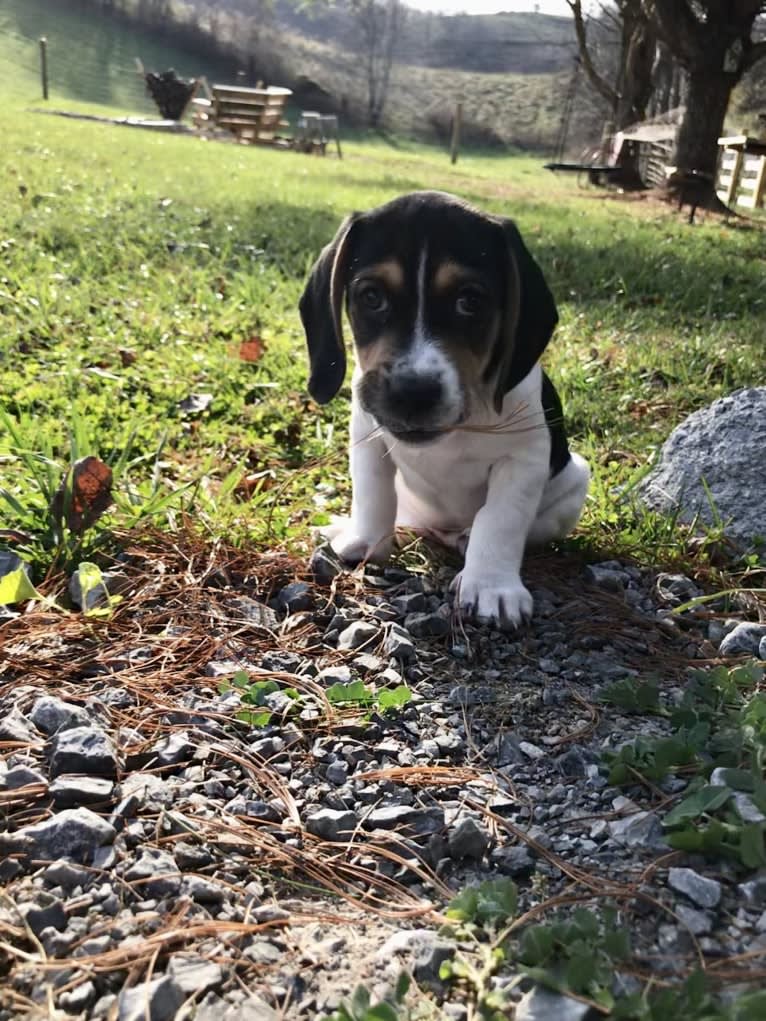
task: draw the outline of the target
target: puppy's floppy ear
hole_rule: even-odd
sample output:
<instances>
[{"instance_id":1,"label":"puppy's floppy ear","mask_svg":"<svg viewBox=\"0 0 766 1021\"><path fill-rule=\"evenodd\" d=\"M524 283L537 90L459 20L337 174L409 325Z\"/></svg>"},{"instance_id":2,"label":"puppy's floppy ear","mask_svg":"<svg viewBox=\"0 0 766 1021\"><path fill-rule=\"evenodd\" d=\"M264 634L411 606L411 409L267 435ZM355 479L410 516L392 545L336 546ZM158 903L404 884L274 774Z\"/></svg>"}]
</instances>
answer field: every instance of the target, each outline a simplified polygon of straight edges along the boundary
<instances>
[{"instance_id":1,"label":"puppy's floppy ear","mask_svg":"<svg viewBox=\"0 0 766 1021\"><path fill-rule=\"evenodd\" d=\"M495 379L494 405L496 412L500 412L505 394L522 380L537 363L549 341L558 321L556 305L540 268L527 249L513 221L501 218L498 222L504 236L504 253L506 261L507 279L503 316L494 350L485 375L486 380Z\"/></svg>"},{"instance_id":2,"label":"puppy's floppy ear","mask_svg":"<svg viewBox=\"0 0 766 1021\"><path fill-rule=\"evenodd\" d=\"M299 309L307 340L310 364L309 393L319 404L324 404L333 398L342 385L346 368L346 358L342 332L342 305L348 279L349 259L349 243L352 229L361 214L352 213L341 225L334 239L322 251L313 267L299 303Z\"/></svg>"}]
</instances>

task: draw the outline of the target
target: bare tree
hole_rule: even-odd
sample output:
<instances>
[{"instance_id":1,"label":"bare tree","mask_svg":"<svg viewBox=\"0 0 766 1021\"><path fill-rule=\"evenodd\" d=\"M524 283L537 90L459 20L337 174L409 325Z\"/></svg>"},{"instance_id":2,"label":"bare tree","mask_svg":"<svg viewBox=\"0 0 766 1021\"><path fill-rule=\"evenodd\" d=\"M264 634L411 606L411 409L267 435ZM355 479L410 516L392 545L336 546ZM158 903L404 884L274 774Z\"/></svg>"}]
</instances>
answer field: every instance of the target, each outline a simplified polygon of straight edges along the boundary
<instances>
[{"instance_id":1,"label":"bare tree","mask_svg":"<svg viewBox=\"0 0 766 1021\"><path fill-rule=\"evenodd\" d=\"M766 54L766 40L756 41L754 35L756 19L766 8L765 0L633 0L642 4L653 26L676 60L687 72L686 112L679 129L676 157L677 166L684 171L695 171L713 178L717 157L717 139L721 135L732 90L746 72Z\"/></svg>"},{"instance_id":2,"label":"bare tree","mask_svg":"<svg viewBox=\"0 0 766 1021\"><path fill-rule=\"evenodd\" d=\"M588 27L583 13L581 0L566 0L572 11L582 66L592 86L610 105L615 128L619 130L644 117L652 90L652 69L657 41L656 33L639 0L615 0L614 8L602 5L599 18L600 28L609 27L617 37L618 60L616 76L611 81L605 68L597 68L592 44L588 37Z\"/></svg>"},{"instance_id":3,"label":"bare tree","mask_svg":"<svg viewBox=\"0 0 766 1021\"><path fill-rule=\"evenodd\" d=\"M598 73L591 58L580 0L567 0L573 12L583 66L593 86L614 105L616 128L624 126L626 119L639 119L644 116L653 85L668 90L668 105L678 100L680 83L677 67L684 69L684 113L679 129L675 160L681 174L694 173L710 182L709 201L715 205L712 184L717 162L717 139L722 133L731 93L744 74L766 55L766 40L754 38L759 14L766 12L766 0L615 0L611 7L602 6L603 16L615 15L621 26L624 76L613 86Z\"/></svg>"},{"instance_id":4,"label":"bare tree","mask_svg":"<svg viewBox=\"0 0 766 1021\"><path fill-rule=\"evenodd\" d=\"M399 43L407 11L399 0L348 0L349 9L353 15L361 43L367 94L367 117L370 127L377 128L381 124L389 89L393 61Z\"/></svg>"},{"instance_id":5,"label":"bare tree","mask_svg":"<svg viewBox=\"0 0 766 1021\"><path fill-rule=\"evenodd\" d=\"M639 0L615 0L614 7L602 5L597 24L602 34L606 28L616 39L618 56L615 74L613 60L609 68L597 66L596 49L583 13L581 0L567 0L573 14L582 68L593 88L609 105L613 127L618 131L645 117L653 88L653 68L657 43L656 31ZM627 144L621 156L622 175L620 182L622 186L638 188L643 186L638 169L638 152L636 146Z\"/></svg>"}]
</instances>

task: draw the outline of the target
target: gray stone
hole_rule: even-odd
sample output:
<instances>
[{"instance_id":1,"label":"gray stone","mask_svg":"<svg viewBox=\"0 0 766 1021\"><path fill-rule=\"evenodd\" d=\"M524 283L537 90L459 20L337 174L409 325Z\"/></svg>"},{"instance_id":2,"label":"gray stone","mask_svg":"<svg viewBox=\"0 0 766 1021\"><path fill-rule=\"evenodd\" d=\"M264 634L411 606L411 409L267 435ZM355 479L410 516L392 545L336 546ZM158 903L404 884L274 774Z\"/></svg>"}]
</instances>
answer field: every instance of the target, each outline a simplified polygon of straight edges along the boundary
<instances>
[{"instance_id":1,"label":"gray stone","mask_svg":"<svg viewBox=\"0 0 766 1021\"><path fill-rule=\"evenodd\" d=\"M177 953L170 958L167 969L167 973L181 990L186 995L203 993L222 984L223 980L223 971L221 966L194 953Z\"/></svg>"},{"instance_id":2,"label":"gray stone","mask_svg":"<svg viewBox=\"0 0 766 1021\"><path fill-rule=\"evenodd\" d=\"M346 763L342 761L336 761L329 764L326 771L326 779L331 783L337 786L342 786L348 780L348 767Z\"/></svg>"},{"instance_id":3,"label":"gray stone","mask_svg":"<svg viewBox=\"0 0 766 1021\"><path fill-rule=\"evenodd\" d=\"M713 922L713 918L709 913L692 908L682 904L678 904L674 910L676 915L689 930L692 934L696 936L708 934L712 931Z\"/></svg>"},{"instance_id":4,"label":"gray stone","mask_svg":"<svg viewBox=\"0 0 766 1021\"><path fill-rule=\"evenodd\" d=\"M72 773L103 777L114 779L117 774L118 765L116 753L110 740L104 732L90 726L76 726L57 733L52 740L50 760L50 776L54 778L64 773Z\"/></svg>"},{"instance_id":5,"label":"gray stone","mask_svg":"<svg viewBox=\"0 0 766 1021\"><path fill-rule=\"evenodd\" d=\"M625 586L626 579L622 571L611 569L598 564L587 566L584 571L585 582L611 592L618 593L622 593Z\"/></svg>"},{"instance_id":6,"label":"gray stone","mask_svg":"<svg viewBox=\"0 0 766 1021\"><path fill-rule=\"evenodd\" d=\"M158 774L145 772L138 772L129 774L121 783L119 789L121 804L129 800L133 802L128 811L120 811L119 815L133 815L140 806L155 811L172 803L175 795L174 785L167 779Z\"/></svg>"},{"instance_id":7,"label":"gray stone","mask_svg":"<svg viewBox=\"0 0 766 1021\"><path fill-rule=\"evenodd\" d=\"M245 595L238 594L227 598L224 604L227 610L236 617L236 623L245 623L251 626L268 630L272 630L278 626L278 619L271 607L260 601Z\"/></svg>"},{"instance_id":8,"label":"gray stone","mask_svg":"<svg viewBox=\"0 0 766 1021\"><path fill-rule=\"evenodd\" d=\"M379 634L379 630L378 626L367 621L358 620L351 623L343 629L338 638L338 649L358 649L374 642Z\"/></svg>"},{"instance_id":9,"label":"gray stone","mask_svg":"<svg viewBox=\"0 0 766 1021\"><path fill-rule=\"evenodd\" d=\"M83 805L99 804L109 801L114 787L113 781L101 777L83 776L65 774L57 778L50 784L49 791L57 808L68 808Z\"/></svg>"},{"instance_id":10,"label":"gray stone","mask_svg":"<svg viewBox=\"0 0 766 1021\"><path fill-rule=\"evenodd\" d=\"M448 839L449 856L456 860L460 860L464 858L470 858L478 860L482 859L490 843L490 839L486 829L471 816L466 816L458 824L450 833Z\"/></svg>"},{"instance_id":11,"label":"gray stone","mask_svg":"<svg viewBox=\"0 0 766 1021\"><path fill-rule=\"evenodd\" d=\"M384 656L394 658L406 663L413 661L416 656L416 649L408 632L398 624L393 623L389 626L383 642L382 651Z\"/></svg>"},{"instance_id":12,"label":"gray stone","mask_svg":"<svg viewBox=\"0 0 766 1021\"><path fill-rule=\"evenodd\" d=\"M670 868L668 875L668 885L675 890L683 894L699 906L705 908L713 908L719 903L721 896L721 884L714 880L699 875L691 868Z\"/></svg>"},{"instance_id":13,"label":"gray stone","mask_svg":"<svg viewBox=\"0 0 766 1021\"><path fill-rule=\"evenodd\" d=\"M349 839L357 826L359 821L354 812L345 810L336 810L325 808L311 815L306 819L306 828L308 832L329 841L344 841Z\"/></svg>"},{"instance_id":14,"label":"gray stone","mask_svg":"<svg viewBox=\"0 0 766 1021\"><path fill-rule=\"evenodd\" d=\"M763 498L763 452L766 447L766 386L739 390L688 416L671 434L662 449L659 461L638 487L639 496L648 506L667 513L677 512L682 520L690 524L697 516L709 526L722 521L727 535L735 541L749 546L757 536L766 537L766 505Z\"/></svg>"},{"instance_id":15,"label":"gray stone","mask_svg":"<svg viewBox=\"0 0 766 1021\"><path fill-rule=\"evenodd\" d=\"M135 986L130 988L123 988L118 997L118 1021L171 1021L185 999L185 993L171 976L163 976L148 983L141 981Z\"/></svg>"},{"instance_id":16,"label":"gray stone","mask_svg":"<svg viewBox=\"0 0 766 1021\"><path fill-rule=\"evenodd\" d=\"M39 939L46 953L49 958L61 958L69 956L73 945L78 936L75 932L69 931L60 931L52 927L43 930L39 935Z\"/></svg>"},{"instance_id":17,"label":"gray stone","mask_svg":"<svg viewBox=\"0 0 766 1021\"><path fill-rule=\"evenodd\" d=\"M766 634L761 640L759 644L758 651L758 655L760 659L766 661Z\"/></svg>"},{"instance_id":18,"label":"gray stone","mask_svg":"<svg viewBox=\"0 0 766 1021\"><path fill-rule=\"evenodd\" d=\"M433 934L431 940L423 941L413 961L413 976L418 983L436 988L442 984L439 973L442 964L454 958L456 950L455 945L445 939Z\"/></svg>"},{"instance_id":19,"label":"gray stone","mask_svg":"<svg viewBox=\"0 0 766 1021\"><path fill-rule=\"evenodd\" d=\"M13 767L4 774L0 776L0 789L9 790L17 790L23 787L34 784L46 784L47 781L44 776L37 771L30 768L22 764Z\"/></svg>"},{"instance_id":20,"label":"gray stone","mask_svg":"<svg viewBox=\"0 0 766 1021\"><path fill-rule=\"evenodd\" d=\"M93 721L90 713L82 707L68 703L54 696L46 695L37 699L30 713L30 719L37 728L46 734L51 735L59 731L75 727L92 726Z\"/></svg>"},{"instance_id":21,"label":"gray stone","mask_svg":"<svg viewBox=\"0 0 766 1021\"><path fill-rule=\"evenodd\" d=\"M97 991L93 981L88 980L77 985L70 990L61 994L58 999L58 1003L61 1008L67 1012L73 1014L80 1014L92 1005L96 1001Z\"/></svg>"},{"instance_id":22,"label":"gray stone","mask_svg":"<svg viewBox=\"0 0 766 1021\"><path fill-rule=\"evenodd\" d=\"M410 823L422 810L406 805L390 805L375 809L366 816L363 823L366 829L382 829L391 830Z\"/></svg>"},{"instance_id":23,"label":"gray stone","mask_svg":"<svg viewBox=\"0 0 766 1021\"><path fill-rule=\"evenodd\" d=\"M433 613L412 613L407 616L404 623L407 630L415 638L427 637L438 637L448 634L450 630L450 622L449 617L437 611Z\"/></svg>"},{"instance_id":24,"label":"gray stone","mask_svg":"<svg viewBox=\"0 0 766 1021\"><path fill-rule=\"evenodd\" d=\"M735 791L732 797L732 800L740 816L745 823L762 823L766 822L766 816L756 804L750 795L740 791Z\"/></svg>"},{"instance_id":25,"label":"gray stone","mask_svg":"<svg viewBox=\"0 0 766 1021\"><path fill-rule=\"evenodd\" d=\"M176 765L189 760L194 756L195 746L186 731L174 731L156 745L153 750L153 754L156 758L157 763L162 766Z\"/></svg>"},{"instance_id":26,"label":"gray stone","mask_svg":"<svg viewBox=\"0 0 766 1021\"><path fill-rule=\"evenodd\" d=\"M127 882L135 884L135 892L143 898L160 897L177 894L181 886L181 874L173 855L166 851L157 848L143 847L141 851L140 857L133 861L124 874L124 878Z\"/></svg>"},{"instance_id":27,"label":"gray stone","mask_svg":"<svg viewBox=\"0 0 766 1021\"><path fill-rule=\"evenodd\" d=\"M506 875L517 877L528 876L535 868L535 860L526 845L496 848L491 853L490 859L492 864L496 866L499 871Z\"/></svg>"},{"instance_id":28,"label":"gray stone","mask_svg":"<svg viewBox=\"0 0 766 1021\"><path fill-rule=\"evenodd\" d=\"M722 639L719 648L720 655L731 656L745 655L756 656L759 652L760 643L766 638L766 625L744 622L738 625Z\"/></svg>"},{"instance_id":29,"label":"gray stone","mask_svg":"<svg viewBox=\"0 0 766 1021\"><path fill-rule=\"evenodd\" d=\"M515 1021L582 1021L590 1011L589 1005L540 987L535 987L524 995L517 1005L514 1016Z\"/></svg>"},{"instance_id":30,"label":"gray stone","mask_svg":"<svg viewBox=\"0 0 766 1021\"><path fill-rule=\"evenodd\" d=\"M277 602L280 608L292 613L309 610L313 607L314 601L312 592L310 586L304 582L294 582L282 588L278 594L277 598Z\"/></svg>"},{"instance_id":31,"label":"gray stone","mask_svg":"<svg viewBox=\"0 0 766 1021\"><path fill-rule=\"evenodd\" d=\"M439 970L442 963L454 957L456 947L431 929L404 929L395 933L380 947L375 956L379 962L388 964L394 955L403 955L411 961L413 966L413 974L417 981L432 986L440 983Z\"/></svg>"},{"instance_id":32,"label":"gray stone","mask_svg":"<svg viewBox=\"0 0 766 1021\"><path fill-rule=\"evenodd\" d=\"M35 903L23 903L18 905L18 911L34 934L39 936L43 930L50 927L62 932L67 927L68 917L63 902L47 893L38 893Z\"/></svg>"},{"instance_id":33,"label":"gray stone","mask_svg":"<svg viewBox=\"0 0 766 1021\"><path fill-rule=\"evenodd\" d=\"M403 617L413 613L417 613L425 610L427 605L425 595L421 592L406 594L393 598L391 602L395 610Z\"/></svg>"},{"instance_id":34,"label":"gray stone","mask_svg":"<svg viewBox=\"0 0 766 1021\"><path fill-rule=\"evenodd\" d=\"M33 728L30 722L17 707L13 706L0 720L0 741L5 741L24 744L33 743L39 740L39 736Z\"/></svg>"},{"instance_id":35,"label":"gray stone","mask_svg":"<svg viewBox=\"0 0 766 1021\"><path fill-rule=\"evenodd\" d=\"M450 690L447 701L453 704L466 706L484 704L490 704L497 701L497 692L490 687L479 685L467 685L461 684L454 687Z\"/></svg>"},{"instance_id":36,"label":"gray stone","mask_svg":"<svg viewBox=\"0 0 766 1021\"><path fill-rule=\"evenodd\" d=\"M548 753L532 743L525 741L521 741L519 746L524 755L533 760L536 761L546 757Z\"/></svg>"},{"instance_id":37,"label":"gray stone","mask_svg":"<svg viewBox=\"0 0 766 1021\"><path fill-rule=\"evenodd\" d=\"M225 899L225 891L221 886L210 880L199 876L189 876L184 879L183 886L185 891L192 899L201 904L219 905L223 903Z\"/></svg>"},{"instance_id":38,"label":"gray stone","mask_svg":"<svg viewBox=\"0 0 766 1021\"><path fill-rule=\"evenodd\" d=\"M316 678L317 682L325 686L329 687L336 683L345 684L350 684L353 680L353 674L349 666L338 664L326 667L319 671Z\"/></svg>"},{"instance_id":39,"label":"gray stone","mask_svg":"<svg viewBox=\"0 0 766 1021\"><path fill-rule=\"evenodd\" d=\"M758 908L766 906L766 870L760 870L752 879L738 885L737 889L739 893L748 905Z\"/></svg>"},{"instance_id":40,"label":"gray stone","mask_svg":"<svg viewBox=\"0 0 766 1021\"><path fill-rule=\"evenodd\" d=\"M116 830L108 822L85 807L65 810L42 822L21 828L9 837L11 845L17 841L24 850L28 847L31 858L56 861L62 858L70 858L84 863L91 858L95 849L114 840Z\"/></svg>"},{"instance_id":41,"label":"gray stone","mask_svg":"<svg viewBox=\"0 0 766 1021\"><path fill-rule=\"evenodd\" d=\"M513 732L506 732L499 738L497 747L498 765L503 766L511 764L519 765L526 762L526 758L521 748L521 743L518 735Z\"/></svg>"},{"instance_id":42,"label":"gray stone","mask_svg":"<svg viewBox=\"0 0 766 1021\"><path fill-rule=\"evenodd\" d=\"M343 571L343 565L328 543L317 548L313 551L309 563L309 570L318 584L328 584Z\"/></svg>"},{"instance_id":43,"label":"gray stone","mask_svg":"<svg viewBox=\"0 0 766 1021\"><path fill-rule=\"evenodd\" d=\"M643 846L653 849L663 848L667 846L663 838L662 827L657 815L653 812L641 811L626 817L615 820L609 821L609 832L612 839L621 844L632 847Z\"/></svg>"},{"instance_id":44,"label":"gray stone","mask_svg":"<svg viewBox=\"0 0 766 1021\"><path fill-rule=\"evenodd\" d=\"M50 886L60 886L64 891L69 891L78 886L84 887L90 884L93 878L93 873L89 870L65 861L61 861L48 866L43 873L44 880Z\"/></svg>"}]
</instances>

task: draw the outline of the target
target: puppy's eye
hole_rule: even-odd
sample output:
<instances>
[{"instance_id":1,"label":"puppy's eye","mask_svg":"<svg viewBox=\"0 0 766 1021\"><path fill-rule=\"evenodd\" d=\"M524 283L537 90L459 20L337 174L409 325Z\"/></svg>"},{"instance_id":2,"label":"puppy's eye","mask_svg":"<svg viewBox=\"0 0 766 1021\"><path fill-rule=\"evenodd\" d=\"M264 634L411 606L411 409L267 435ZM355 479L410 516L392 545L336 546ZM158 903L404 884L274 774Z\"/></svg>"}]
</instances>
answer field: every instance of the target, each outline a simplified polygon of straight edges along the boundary
<instances>
[{"instance_id":1,"label":"puppy's eye","mask_svg":"<svg viewBox=\"0 0 766 1021\"><path fill-rule=\"evenodd\" d=\"M361 287L358 292L358 297L362 304L371 312L381 312L386 308L388 303L385 295L382 289L372 284L366 284Z\"/></svg>"},{"instance_id":2,"label":"puppy's eye","mask_svg":"<svg viewBox=\"0 0 766 1021\"><path fill-rule=\"evenodd\" d=\"M479 291L473 288L464 288L458 294L455 305L455 309L458 315L462 317L471 318L477 317L481 313L483 306L483 296Z\"/></svg>"}]
</instances>

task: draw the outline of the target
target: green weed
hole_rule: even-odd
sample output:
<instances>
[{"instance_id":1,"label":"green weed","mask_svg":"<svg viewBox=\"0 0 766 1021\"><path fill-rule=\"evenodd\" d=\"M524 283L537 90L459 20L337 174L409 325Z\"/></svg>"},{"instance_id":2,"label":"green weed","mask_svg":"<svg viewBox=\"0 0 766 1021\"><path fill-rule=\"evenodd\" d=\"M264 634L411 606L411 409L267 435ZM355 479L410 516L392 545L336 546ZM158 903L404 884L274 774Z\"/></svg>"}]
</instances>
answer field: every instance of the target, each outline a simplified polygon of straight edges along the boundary
<instances>
[{"instance_id":1,"label":"green weed","mask_svg":"<svg viewBox=\"0 0 766 1021\"><path fill-rule=\"evenodd\" d=\"M230 680L222 682L219 686L221 694L234 688L240 692L241 702L247 707L237 712L236 718L253 726L266 726L276 713L282 717L288 717L308 708L319 714L326 708L352 708L363 709L368 714L373 712L384 713L397 709L407 704L413 698L410 689L404 684L376 690L358 680L345 684L336 682L324 691L322 699L318 699L313 693L303 692L292 686L282 684L273 679L253 680L245 670L236 673Z\"/></svg>"}]
</instances>

